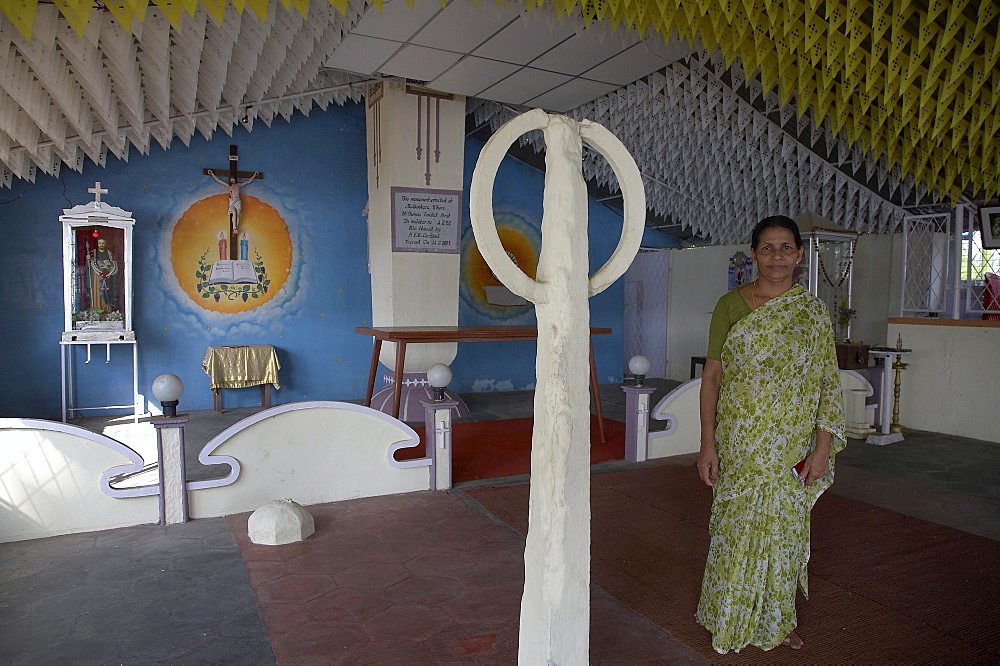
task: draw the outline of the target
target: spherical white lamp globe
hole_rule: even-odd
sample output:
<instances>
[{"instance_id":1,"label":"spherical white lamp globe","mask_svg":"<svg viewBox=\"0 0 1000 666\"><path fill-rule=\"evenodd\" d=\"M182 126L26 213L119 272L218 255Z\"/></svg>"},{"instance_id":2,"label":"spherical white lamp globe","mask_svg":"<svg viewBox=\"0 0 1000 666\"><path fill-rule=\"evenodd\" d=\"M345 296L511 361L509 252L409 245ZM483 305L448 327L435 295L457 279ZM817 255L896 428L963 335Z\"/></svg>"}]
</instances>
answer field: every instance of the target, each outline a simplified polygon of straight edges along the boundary
<instances>
[{"instance_id":1,"label":"spherical white lamp globe","mask_svg":"<svg viewBox=\"0 0 1000 666\"><path fill-rule=\"evenodd\" d=\"M159 376L152 382L152 392L155 398L160 402L163 409L163 415L169 417L176 417L176 407L184 387L182 380L174 374L167 373Z\"/></svg>"},{"instance_id":2,"label":"spherical white lamp globe","mask_svg":"<svg viewBox=\"0 0 1000 666\"><path fill-rule=\"evenodd\" d=\"M453 374L449 366L441 363L436 363L429 368L426 374L429 382L434 389L435 395L435 400L443 400L445 387L452 381Z\"/></svg>"},{"instance_id":3,"label":"spherical white lamp globe","mask_svg":"<svg viewBox=\"0 0 1000 666\"><path fill-rule=\"evenodd\" d=\"M636 355L631 358L628 364L629 370L634 376L636 386L641 386L643 379L650 369L650 362L647 357L640 355Z\"/></svg>"}]
</instances>

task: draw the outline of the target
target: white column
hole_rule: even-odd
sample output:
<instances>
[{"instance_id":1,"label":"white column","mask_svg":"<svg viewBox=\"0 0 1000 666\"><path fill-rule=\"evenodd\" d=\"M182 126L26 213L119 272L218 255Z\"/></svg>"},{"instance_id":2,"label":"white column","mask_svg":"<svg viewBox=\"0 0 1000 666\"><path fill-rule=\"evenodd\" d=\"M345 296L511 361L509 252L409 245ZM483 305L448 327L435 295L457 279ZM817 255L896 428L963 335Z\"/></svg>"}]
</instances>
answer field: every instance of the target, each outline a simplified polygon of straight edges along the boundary
<instances>
[{"instance_id":1,"label":"white column","mask_svg":"<svg viewBox=\"0 0 1000 666\"><path fill-rule=\"evenodd\" d=\"M372 287L372 326L455 326L458 322L460 253L393 251L392 188L438 190L463 192L465 97L432 94L428 91L385 81L370 90L367 99L369 269ZM451 364L457 349L457 343L440 343L407 346L404 373L424 372L435 363ZM395 343L386 343L381 347L380 362L390 369L395 365Z\"/></svg>"}]
</instances>

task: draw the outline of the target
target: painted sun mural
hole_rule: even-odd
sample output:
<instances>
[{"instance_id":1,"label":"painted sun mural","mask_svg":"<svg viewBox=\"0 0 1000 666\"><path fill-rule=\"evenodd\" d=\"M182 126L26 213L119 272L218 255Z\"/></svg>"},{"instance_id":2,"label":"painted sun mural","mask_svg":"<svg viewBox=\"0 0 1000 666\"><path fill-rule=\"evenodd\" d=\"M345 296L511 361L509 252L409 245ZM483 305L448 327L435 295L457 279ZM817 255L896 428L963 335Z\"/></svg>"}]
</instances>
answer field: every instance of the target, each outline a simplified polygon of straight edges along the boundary
<instances>
[{"instance_id":1,"label":"painted sun mural","mask_svg":"<svg viewBox=\"0 0 1000 666\"><path fill-rule=\"evenodd\" d=\"M531 303L512 293L498 280L484 260L478 248L471 226L463 233L462 248L462 273L460 287L460 295L465 304L480 315L495 320L508 320L528 314L533 308ZM535 278L541 238L539 228L520 215L508 212L496 212L494 216L499 237L509 257L529 278Z\"/></svg>"},{"instance_id":2,"label":"painted sun mural","mask_svg":"<svg viewBox=\"0 0 1000 666\"><path fill-rule=\"evenodd\" d=\"M196 201L182 215L174 229L171 241L171 264L181 289L196 303L207 310L223 313L236 313L248 311L270 301L286 282L292 263L292 245L287 225L277 210L253 196L243 195L239 222L239 232L235 240L229 235L228 195L220 194ZM229 242L237 243L238 248L230 248Z\"/></svg>"}]
</instances>

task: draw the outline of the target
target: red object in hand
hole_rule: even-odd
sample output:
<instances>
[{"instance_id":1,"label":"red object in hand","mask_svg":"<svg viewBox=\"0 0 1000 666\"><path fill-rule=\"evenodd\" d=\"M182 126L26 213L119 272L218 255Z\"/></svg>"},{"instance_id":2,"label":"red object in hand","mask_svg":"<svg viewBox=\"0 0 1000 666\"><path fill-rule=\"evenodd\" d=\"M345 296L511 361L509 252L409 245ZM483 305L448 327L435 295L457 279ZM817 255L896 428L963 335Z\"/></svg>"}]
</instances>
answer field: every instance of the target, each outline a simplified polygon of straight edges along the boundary
<instances>
[{"instance_id":1,"label":"red object in hand","mask_svg":"<svg viewBox=\"0 0 1000 666\"><path fill-rule=\"evenodd\" d=\"M802 474L804 467L805 459L802 459L795 465L790 470L793 476L798 480L804 482L805 480Z\"/></svg>"}]
</instances>

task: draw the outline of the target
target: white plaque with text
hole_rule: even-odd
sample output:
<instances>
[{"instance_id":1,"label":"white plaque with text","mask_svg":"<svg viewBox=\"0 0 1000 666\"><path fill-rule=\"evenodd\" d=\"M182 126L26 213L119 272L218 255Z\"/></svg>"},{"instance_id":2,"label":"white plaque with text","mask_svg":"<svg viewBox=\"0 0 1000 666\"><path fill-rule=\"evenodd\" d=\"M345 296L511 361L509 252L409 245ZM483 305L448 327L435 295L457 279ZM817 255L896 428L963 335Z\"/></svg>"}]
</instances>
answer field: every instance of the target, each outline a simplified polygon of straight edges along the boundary
<instances>
[{"instance_id":1,"label":"white plaque with text","mask_svg":"<svg viewBox=\"0 0 1000 666\"><path fill-rule=\"evenodd\" d=\"M392 187L392 233L393 251L441 253L460 253L462 191Z\"/></svg>"}]
</instances>

